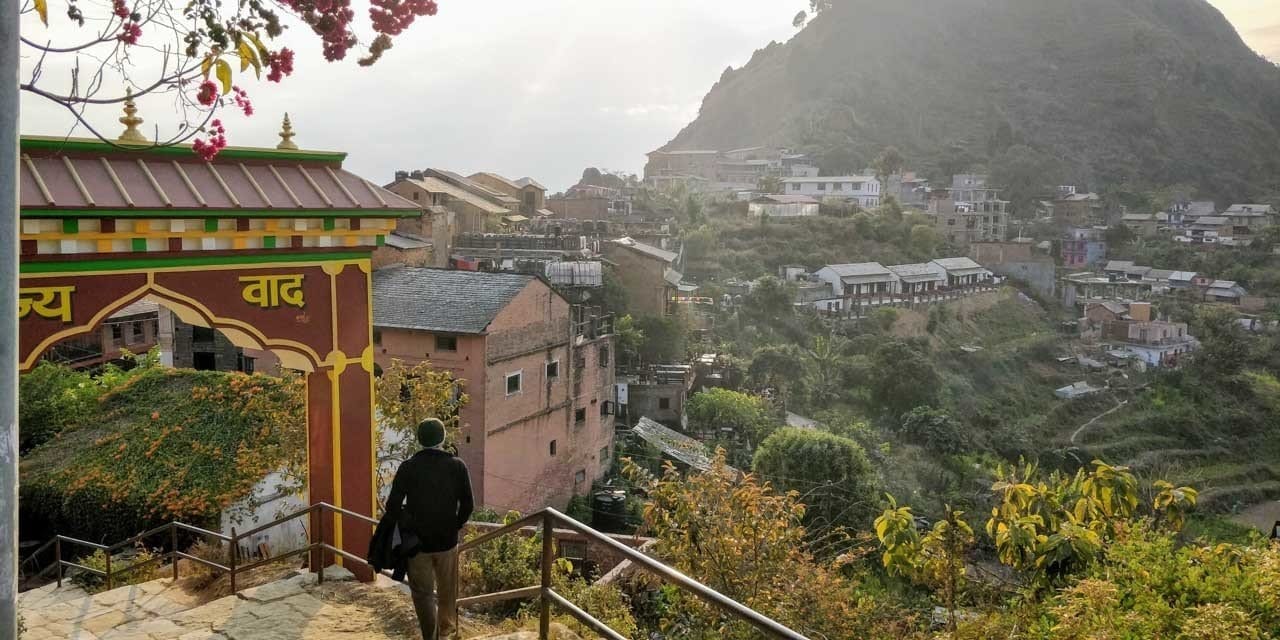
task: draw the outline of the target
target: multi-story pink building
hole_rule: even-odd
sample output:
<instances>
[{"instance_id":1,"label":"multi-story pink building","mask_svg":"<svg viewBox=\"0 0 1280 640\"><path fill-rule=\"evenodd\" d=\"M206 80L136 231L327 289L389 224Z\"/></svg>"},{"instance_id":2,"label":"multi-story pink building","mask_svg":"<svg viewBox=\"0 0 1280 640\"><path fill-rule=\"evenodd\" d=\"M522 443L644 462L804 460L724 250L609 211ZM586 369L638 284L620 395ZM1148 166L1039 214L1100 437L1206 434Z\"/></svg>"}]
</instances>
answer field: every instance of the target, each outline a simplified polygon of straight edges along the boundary
<instances>
[{"instance_id":1,"label":"multi-story pink building","mask_svg":"<svg viewBox=\"0 0 1280 640\"><path fill-rule=\"evenodd\" d=\"M605 475L611 461L614 432L615 382L610 321L584 315L540 278L520 274L398 267L373 272L375 361L384 368L395 358L412 365L426 360L462 379L470 401L462 411L459 454L469 466L478 503L497 510L529 511L547 505L564 507L571 496L588 492L593 481Z\"/></svg>"}]
</instances>

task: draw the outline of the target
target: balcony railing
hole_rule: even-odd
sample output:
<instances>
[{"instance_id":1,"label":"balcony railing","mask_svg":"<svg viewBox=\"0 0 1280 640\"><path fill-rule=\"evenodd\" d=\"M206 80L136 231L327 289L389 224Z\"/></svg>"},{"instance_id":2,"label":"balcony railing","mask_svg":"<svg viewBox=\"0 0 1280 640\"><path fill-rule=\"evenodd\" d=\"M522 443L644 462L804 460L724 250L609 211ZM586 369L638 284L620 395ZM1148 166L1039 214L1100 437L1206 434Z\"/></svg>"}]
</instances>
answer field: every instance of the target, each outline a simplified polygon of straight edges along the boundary
<instances>
[{"instance_id":1,"label":"balcony railing","mask_svg":"<svg viewBox=\"0 0 1280 640\"><path fill-rule=\"evenodd\" d=\"M238 591L237 577L245 572L297 555L313 553L319 581L324 582L324 568L330 554L373 569L366 559L325 543L325 522L335 515L376 526L377 520L345 509L321 502L248 531L226 535L178 522L171 522L110 546L59 535L32 553L33 558L53 546L59 588L66 568L73 568L102 577L110 591L117 577L169 559L174 580L179 578L179 560L187 560L228 574L232 595ZM539 639L546 640L550 637L551 610L553 604L608 640L629 640L556 592L552 585L552 569L555 559L555 531L557 527L577 532L589 541L602 545L637 568L666 581L764 633L766 637L790 640L809 640L804 636L654 559L551 508L544 509L466 541L457 547L461 554L503 536L518 535L532 527L542 534L541 575L539 584L499 592L461 598L456 603L461 607L525 598L539 598ZM296 550L244 564L240 564L240 542L266 530L299 518L309 518L314 522L315 540ZM229 562L225 565L178 551L178 535L180 531L213 538L229 545ZM146 561L112 570L112 554L158 535L166 535L171 549ZM63 559L63 544L102 551L106 557L104 569L100 570Z\"/></svg>"}]
</instances>

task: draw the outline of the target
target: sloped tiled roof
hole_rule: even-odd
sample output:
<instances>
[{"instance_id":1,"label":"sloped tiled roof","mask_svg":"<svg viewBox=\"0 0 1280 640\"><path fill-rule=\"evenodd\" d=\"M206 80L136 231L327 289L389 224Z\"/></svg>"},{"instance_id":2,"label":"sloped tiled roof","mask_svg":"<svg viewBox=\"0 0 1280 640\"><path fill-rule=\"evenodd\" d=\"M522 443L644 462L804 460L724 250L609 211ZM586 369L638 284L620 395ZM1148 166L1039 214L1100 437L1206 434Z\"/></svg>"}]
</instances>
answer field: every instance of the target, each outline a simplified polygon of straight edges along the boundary
<instances>
[{"instance_id":1,"label":"sloped tiled roof","mask_svg":"<svg viewBox=\"0 0 1280 640\"><path fill-rule=\"evenodd\" d=\"M945 275L936 269L929 263L919 263L915 264L893 265L888 266L888 269L901 278L907 278L915 280L932 278L933 279L941 280L945 279Z\"/></svg>"},{"instance_id":2,"label":"sloped tiled roof","mask_svg":"<svg viewBox=\"0 0 1280 640\"><path fill-rule=\"evenodd\" d=\"M957 271L979 269L983 269L983 267L968 257L956 257L952 258L941 258L931 261L935 264L949 271Z\"/></svg>"},{"instance_id":3,"label":"sloped tiled roof","mask_svg":"<svg viewBox=\"0 0 1280 640\"><path fill-rule=\"evenodd\" d=\"M320 216L331 210L361 210L373 215L405 215L420 212L422 207L340 168L343 154L324 152L292 152L269 149L227 148L209 163L180 148L139 151L115 150L93 142L32 137L23 139L20 167L20 201L22 209L86 211L95 209L149 211L196 210L253 216L255 211L270 215Z\"/></svg>"},{"instance_id":4,"label":"sloped tiled roof","mask_svg":"<svg viewBox=\"0 0 1280 640\"><path fill-rule=\"evenodd\" d=\"M515 184L520 187L532 186L538 189L545 191L547 187L529 177L523 177L516 180Z\"/></svg>"},{"instance_id":5,"label":"sloped tiled roof","mask_svg":"<svg viewBox=\"0 0 1280 640\"><path fill-rule=\"evenodd\" d=\"M487 213L496 214L505 214L511 210L495 204L462 188L441 179L429 176L419 179L409 179L409 181L430 193L442 193L472 205Z\"/></svg>"},{"instance_id":6,"label":"sloped tiled roof","mask_svg":"<svg viewBox=\"0 0 1280 640\"><path fill-rule=\"evenodd\" d=\"M1106 265L1104 269L1106 271L1125 271L1134 266L1134 261L1110 260Z\"/></svg>"},{"instance_id":7,"label":"sloped tiled roof","mask_svg":"<svg viewBox=\"0 0 1280 640\"><path fill-rule=\"evenodd\" d=\"M442 333L481 334L508 303L536 278L529 275L411 267L399 267L374 271L372 275L374 316L374 326L381 327L421 330Z\"/></svg>"},{"instance_id":8,"label":"sloped tiled roof","mask_svg":"<svg viewBox=\"0 0 1280 640\"><path fill-rule=\"evenodd\" d=\"M856 263L825 265L841 277L855 277L879 275L891 275L890 270L877 262L869 262L867 263Z\"/></svg>"}]
</instances>

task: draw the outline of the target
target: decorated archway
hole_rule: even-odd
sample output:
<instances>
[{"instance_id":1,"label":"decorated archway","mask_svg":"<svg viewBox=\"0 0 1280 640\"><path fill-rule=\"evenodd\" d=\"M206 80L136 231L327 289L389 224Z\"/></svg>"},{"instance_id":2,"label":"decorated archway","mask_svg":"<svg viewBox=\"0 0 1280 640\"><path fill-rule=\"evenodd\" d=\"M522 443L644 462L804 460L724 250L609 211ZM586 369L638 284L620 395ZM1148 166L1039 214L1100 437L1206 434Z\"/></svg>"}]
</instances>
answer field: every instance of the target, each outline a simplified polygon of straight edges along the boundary
<instances>
[{"instance_id":1,"label":"decorated archway","mask_svg":"<svg viewBox=\"0 0 1280 640\"><path fill-rule=\"evenodd\" d=\"M341 169L344 154L283 149L227 149L207 164L182 147L133 152L95 141L26 138L22 139L19 366L25 372L56 342L92 331L114 311L145 297L172 309L184 322L218 329L239 346L273 351L285 367L303 372L307 382L308 497L312 503L324 501L369 516L376 503L370 253L394 227L396 217L420 215L418 206ZM335 516L333 526L323 526L327 542L352 553L364 554L371 531L368 525Z\"/></svg>"}]
</instances>

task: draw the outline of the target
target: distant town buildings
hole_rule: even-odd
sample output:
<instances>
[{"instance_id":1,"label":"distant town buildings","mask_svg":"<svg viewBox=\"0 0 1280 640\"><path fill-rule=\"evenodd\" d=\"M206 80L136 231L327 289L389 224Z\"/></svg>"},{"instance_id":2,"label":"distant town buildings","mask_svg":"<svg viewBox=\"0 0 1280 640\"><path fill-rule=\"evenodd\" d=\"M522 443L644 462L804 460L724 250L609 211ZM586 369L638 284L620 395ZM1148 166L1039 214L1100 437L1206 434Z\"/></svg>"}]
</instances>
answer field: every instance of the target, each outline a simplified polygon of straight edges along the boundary
<instances>
[{"instance_id":1,"label":"distant town buildings","mask_svg":"<svg viewBox=\"0 0 1280 640\"><path fill-rule=\"evenodd\" d=\"M1008 222L1008 201L999 199L999 190L987 186L987 176L963 174L953 176L951 188L934 191L930 198L928 211L934 216L936 232L954 246L963 247L975 242L1003 241L1006 237Z\"/></svg>"},{"instance_id":2,"label":"distant town buildings","mask_svg":"<svg viewBox=\"0 0 1280 640\"><path fill-rule=\"evenodd\" d=\"M1087 268L1100 264L1106 257L1107 245L1105 239L1105 227L1073 227L1068 229L1061 242L1060 255L1064 268Z\"/></svg>"},{"instance_id":3,"label":"distant town buildings","mask_svg":"<svg viewBox=\"0 0 1280 640\"><path fill-rule=\"evenodd\" d=\"M683 275L675 269L679 254L642 243L630 238L622 238L602 243L602 253L604 258L616 266L614 271L621 286L626 291L630 308L638 315L668 315L674 312L673 302Z\"/></svg>"},{"instance_id":4,"label":"distant town buildings","mask_svg":"<svg viewBox=\"0 0 1280 640\"><path fill-rule=\"evenodd\" d=\"M814 292L804 291L803 303L812 305L822 311L844 312L867 305L901 303L908 304L928 302L937 299L947 299L989 286L993 279L993 273L968 257L936 259L926 263L885 266L875 262L826 265L813 274L812 279L826 286L821 290ZM793 279L800 280L800 274L792 274Z\"/></svg>"},{"instance_id":5,"label":"distant town buildings","mask_svg":"<svg viewBox=\"0 0 1280 640\"><path fill-rule=\"evenodd\" d=\"M776 147L758 146L726 151L710 150L658 150L649 153L644 172L644 184L659 190L670 190L678 185L697 190L723 191L732 192L757 190L761 180L767 177L781 178L794 176L817 175L817 169L810 164L807 156Z\"/></svg>"},{"instance_id":6,"label":"distant town buildings","mask_svg":"<svg viewBox=\"0 0 1280 640\"><path fill-rule=\"evenodd\" d=\"M819 214L820 206L819 201L806 195L780 194L782 195L759 195L748 202L748 215L754 218L780 219L815 216Z\"/></svg>"},{"instance_id":7,"label":"distant town buildings","mask_svg":"<svg viewBox=\"0 0 1280 640\"><path fill-rule=\"evenodd\" d=\"M813 176L784 178L782 182L784 186L783 191L784 195L805 196L813 199L854 204L863 208L872 208L880 205L881 199L881 185L878 179L872 175L862 176Z\"/></svg>"},{"instance_id":8,"label":"distant town buildings","mask_svg":"<svg viewBox=\"0 0 1280 640\"><path fill-rule=\"evenodd\" d=\"M616 405L610 318L592 316L574 307L543 280L529 275L402 267L373 272L374 332L375 363L384 368L395 358L411 364L429 360L434 367L454 373L470 400L460 414L462 429L458 453L469 465L478 502L495 509L529 511L548 504L564 506L571 496L584 494L607 471L611 459Z\"/></svg>"}]
</instances>

